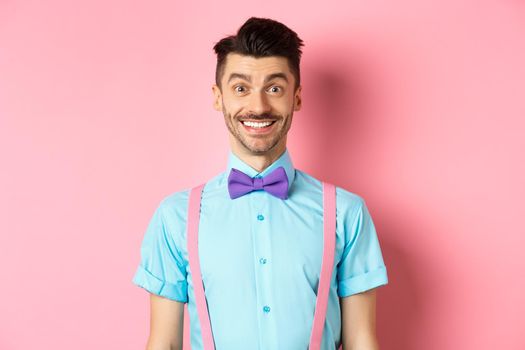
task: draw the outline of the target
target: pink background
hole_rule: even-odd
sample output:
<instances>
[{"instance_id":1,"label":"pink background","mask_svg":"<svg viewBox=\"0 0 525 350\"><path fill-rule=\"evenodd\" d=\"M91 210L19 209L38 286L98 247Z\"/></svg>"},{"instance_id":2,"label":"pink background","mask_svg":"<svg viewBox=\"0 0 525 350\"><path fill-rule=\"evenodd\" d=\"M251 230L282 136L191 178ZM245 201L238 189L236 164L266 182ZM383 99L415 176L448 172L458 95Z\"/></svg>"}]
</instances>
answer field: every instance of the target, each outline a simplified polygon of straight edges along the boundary
<instances>
[{"instance_id":1,"label":"pink background","mask_svg":"<svg viewBox=\"0 0 525 350\"><path fill-rule=\"evenodd\" d=\"M156 205L166 195L204 181L225 169L228 145L222 114L213 110L211 88L216 63L211 46L226 34L232 34L250 16L270 17L285 22L306 41L302 65L304 110L296 113L288 144L296 167L364 196L375 222L391 282L378 292L378 335L382 349L525 349L524 316L525 275L523 222L525 186L524 135L525 123L525 5L519 1L323 1L321 5L296 1L183 3L171 1L2 1L0 8L0 349L144 349L149 326L147 293L130 282L139 261L140 242Z\"/></svg>"}]
</instances>

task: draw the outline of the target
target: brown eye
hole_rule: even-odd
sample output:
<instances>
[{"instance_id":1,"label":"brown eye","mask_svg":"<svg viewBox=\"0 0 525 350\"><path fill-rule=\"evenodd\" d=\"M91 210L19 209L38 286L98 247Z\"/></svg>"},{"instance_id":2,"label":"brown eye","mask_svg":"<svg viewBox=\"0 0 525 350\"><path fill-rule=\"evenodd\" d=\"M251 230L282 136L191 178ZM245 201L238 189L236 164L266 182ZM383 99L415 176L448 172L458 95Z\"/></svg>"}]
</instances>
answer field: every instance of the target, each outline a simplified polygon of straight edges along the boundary
<instances>
[{"instance_id":1,"label":"brown eye","mask_svg":"<svg viewBox=\"0 0 525 350\"><path fill-rule=\"evenodd\" d=\"M276 93L281 91L281 88L278 86L273 86L270 88L270 92Z\"/></svg>"},{"instance_id":2,"label":"brown eye","mask_svg":"<svg viewBox=\"0 0 525 350\"><path fill-rule=\"evenodd\" d=\"M242 86L237 86L233 89L237 92L240 92L241 93L245 91L245 88Z\"/></svg>"}]
</instances>

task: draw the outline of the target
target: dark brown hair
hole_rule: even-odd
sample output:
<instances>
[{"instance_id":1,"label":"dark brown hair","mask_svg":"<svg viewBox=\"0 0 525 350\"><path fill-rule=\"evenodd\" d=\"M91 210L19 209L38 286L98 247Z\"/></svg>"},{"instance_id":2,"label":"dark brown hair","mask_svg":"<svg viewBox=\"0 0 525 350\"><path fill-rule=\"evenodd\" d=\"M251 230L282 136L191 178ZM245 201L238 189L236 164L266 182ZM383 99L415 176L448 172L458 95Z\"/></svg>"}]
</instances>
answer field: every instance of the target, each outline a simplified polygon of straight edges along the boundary
<instances>
[{"instance_id":1,"label":"dark brown hair","mask_svg":"<svg viewBox=\"0 0 525 350\"><path fill-rule=\"evenodd\" d=\"M216 84L220 87L221 79L224 73L224 69L226 58L229 53L234 53L256 57L281 56L287 58L290 69L295 78L295 90L300 84L300 70L301 46L304 46L303 42L294 31L278 21L266 18L251 17L240 27L236 35L231 35L224 38L215 44L213 48L217 56L216 74L215 75Z\"/></svg>"}]
</instances>

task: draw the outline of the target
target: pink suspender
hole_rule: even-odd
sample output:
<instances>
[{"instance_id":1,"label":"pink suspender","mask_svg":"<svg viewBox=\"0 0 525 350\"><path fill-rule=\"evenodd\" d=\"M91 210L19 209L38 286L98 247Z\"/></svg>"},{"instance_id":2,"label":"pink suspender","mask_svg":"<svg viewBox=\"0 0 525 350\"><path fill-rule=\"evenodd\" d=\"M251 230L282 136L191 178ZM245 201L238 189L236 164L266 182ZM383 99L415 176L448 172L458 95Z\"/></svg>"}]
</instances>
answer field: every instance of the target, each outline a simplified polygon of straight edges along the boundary
<instances>
[{"instance_id":1,"label":"pink suspender","mask_svg":"<svg viewBox=\"0 0 525 350\"><path fill-rule=\"evenodd\" d=\"M323 209L324 233L323 256L312 329L310 341L309 350L319 350L321 345L322 337L326 315L328 297L334 261L336 221L336 193L335 186L329 183L323 182ZM200 204L202 192L205 184L202 184L191 189L189 197L187 227L188 255L189 263L192 274L196 306L202 334L204 350L215 350L211 327L203 285L198 254L198 229L200 213Z\"/></svg>"},{"instance_id":2,"label":"pink suspender","mask_svg":"<svg viewBox=\"0 0 525 350\"><path fill-rule=\"evenodd\" d=\"M336 233L336 215L335 186L331 184L323 182L323 207L324 237L323 254L321 272L319 280L314 318L309 347L310 350L319 350L321 345L322 337L326 314L328 295L330 287L330 283L334 261L334 253Z\"/></svg>"},{"instance_id":3,"label":"pink suspender","mask_svg":"<svg viewBox=\"0 0 525 350\"><path fill-rule=\"evenodd\" d=\"M204 350L215 350L213 339L205 295L203 287L198 254L198 230L200 211L201 194L205 184L202 184L191 189L188 208L187 232L188 256L194 287L195 301L203 339L203 344Z\"/></svg>"}]
</instances>

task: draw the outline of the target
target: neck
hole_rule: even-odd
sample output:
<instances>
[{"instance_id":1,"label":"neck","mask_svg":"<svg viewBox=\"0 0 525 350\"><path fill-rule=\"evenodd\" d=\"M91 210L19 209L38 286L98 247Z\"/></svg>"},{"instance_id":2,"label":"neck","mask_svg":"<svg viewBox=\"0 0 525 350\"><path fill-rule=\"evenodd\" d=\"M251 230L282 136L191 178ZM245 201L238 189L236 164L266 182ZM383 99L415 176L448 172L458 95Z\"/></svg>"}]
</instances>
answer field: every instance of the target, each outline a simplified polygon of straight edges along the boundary
<instances>
[{"instance_id":1,"label":"neck","mask_svg":"<svg viewBox=\"0 0 525 350\"><path fill-rule=\"evenodd\" d=\"M236 147L235 148L233 144L231 148L233 154L234 154L238 157L244 162L259 172L261 172L269 166L279 158L286 150L286 143L284 142L278 144L271 150L262 154L255 154L251 152L243 147Z\"/></svg>"}]
</instances>

